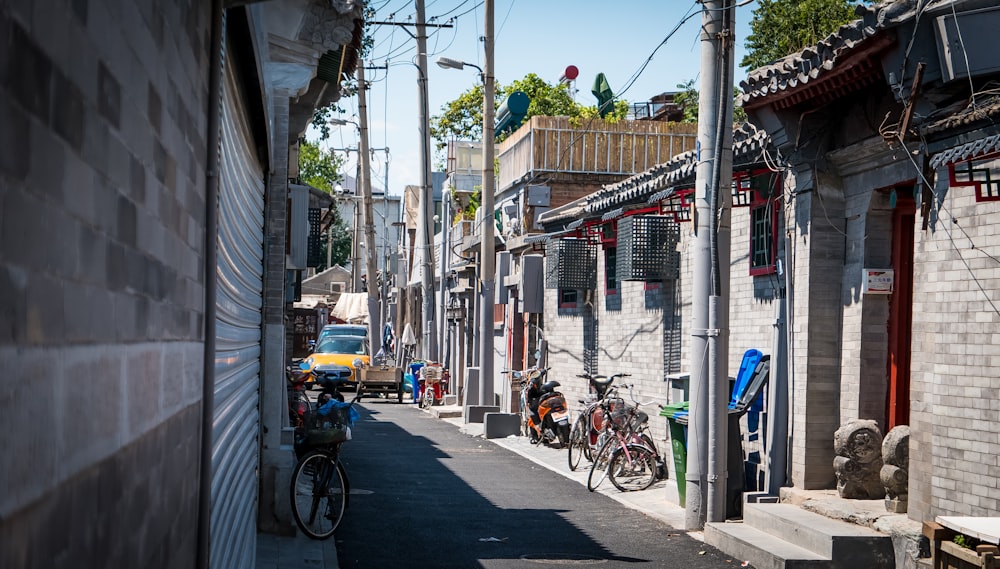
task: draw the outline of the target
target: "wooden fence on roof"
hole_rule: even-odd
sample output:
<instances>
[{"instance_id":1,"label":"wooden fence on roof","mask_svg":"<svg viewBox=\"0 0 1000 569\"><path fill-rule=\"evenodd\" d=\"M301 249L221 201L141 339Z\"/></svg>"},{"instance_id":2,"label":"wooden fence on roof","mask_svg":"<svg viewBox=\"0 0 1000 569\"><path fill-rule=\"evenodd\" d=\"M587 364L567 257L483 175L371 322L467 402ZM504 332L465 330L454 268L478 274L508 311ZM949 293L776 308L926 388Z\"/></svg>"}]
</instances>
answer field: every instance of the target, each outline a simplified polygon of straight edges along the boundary
<instances>
[{"instance_id":1,"label":"wooden fence on roof","mask_svg":"<svg viewBox=\"0 0 1000 569\"><path fill-rule=\"evenodd\" d=\"M632 175L668 161L673 156L695 148L697 125L692 123L671 123L652 121L624 121L608 123L600 119L570 119L566 117L552 117L534 116L500 145L498 151L499 168L498 187L501 191L528 174L536 175L547 172Z\"/></svg>"}]
</instances>

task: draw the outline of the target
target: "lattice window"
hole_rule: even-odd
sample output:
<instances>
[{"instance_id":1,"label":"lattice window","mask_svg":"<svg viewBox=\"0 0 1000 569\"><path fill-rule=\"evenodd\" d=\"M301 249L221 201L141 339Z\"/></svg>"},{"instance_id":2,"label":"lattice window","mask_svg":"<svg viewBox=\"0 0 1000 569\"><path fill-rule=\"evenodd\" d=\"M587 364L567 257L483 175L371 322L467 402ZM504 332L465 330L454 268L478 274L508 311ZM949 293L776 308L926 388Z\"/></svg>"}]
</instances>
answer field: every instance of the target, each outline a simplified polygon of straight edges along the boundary
<instances>
[{"instance_id":1,"label":"lattice window","mask_svg":"<svg viewBox=\"0 0 1000 569\"><path fill-rule=\"evenodd\" d=\"M307 246L307 267L316 267L323 263L322 254L321 234L320 229L321 225L322 209L318 208L309 208L308 213L309 230Z\"/></svg>"},{"instance_id":2,"label":"lattice window","mask_svg":"<svg viewBox=\"0 0 1000 569\"><path fill-rule=\"evenodd\" d=\"M779 209L780 200L766 200L757 198L750 204L750 266L749 273L754 276L774 273L776 269L775 263L777 244L777 213ZM755 193L755 197L760 195Z\"/></svg>"},{"instance_id":3,"label":"lattice window","mask_svg":"<svg viewBox=\"0 0 1000 569\"><path fill-rule=\"evenodd\" d=\"M955 163L949 165L949 173L952 186L971 186L975 187L977 201L1000 201L1000 153Z\"/></svg>"}]
</instances>

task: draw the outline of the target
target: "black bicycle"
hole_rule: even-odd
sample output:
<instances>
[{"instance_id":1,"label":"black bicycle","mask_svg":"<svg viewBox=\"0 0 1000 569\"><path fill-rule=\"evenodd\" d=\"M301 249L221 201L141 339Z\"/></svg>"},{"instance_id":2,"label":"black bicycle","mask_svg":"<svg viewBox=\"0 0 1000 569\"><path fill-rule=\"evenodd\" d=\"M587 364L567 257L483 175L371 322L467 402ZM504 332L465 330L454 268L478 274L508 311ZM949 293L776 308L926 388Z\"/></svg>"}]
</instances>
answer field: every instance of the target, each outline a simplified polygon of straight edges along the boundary
<instances>
[{"instance_id":1,"label":"black bicycle","mask_svg":"<svg viewBox=\"0 0 1000 569\"><path fill-rule=\"evenodd\" d=\"M352 407L362 396L360 389L351 402L345 403L333 399L308 412L297 438L302 440L297 446L299 459L292 473L290 491L292 514L299 528L310 538L319 540L329 538L340 524L349 501L350 485L346 472L339 458L340 446L352 437L350 430L358 413Z\"/></svg>"}]
</instances>

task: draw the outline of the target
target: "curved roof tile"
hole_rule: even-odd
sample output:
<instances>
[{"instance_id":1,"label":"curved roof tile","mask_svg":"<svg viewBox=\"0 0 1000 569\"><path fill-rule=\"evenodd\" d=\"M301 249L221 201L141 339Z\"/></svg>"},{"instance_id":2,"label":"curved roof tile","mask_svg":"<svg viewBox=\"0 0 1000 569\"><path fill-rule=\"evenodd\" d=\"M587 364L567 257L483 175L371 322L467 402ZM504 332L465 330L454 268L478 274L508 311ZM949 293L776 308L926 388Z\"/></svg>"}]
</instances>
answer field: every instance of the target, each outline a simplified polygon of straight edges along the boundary
<instances>
[{"instance_id":1,"label":"curved roof tile","mask_svg":"<svg viewBox=\"0 0 1000 569\"><path fill-rule=\"evenodd\" d=\"M842 26L835 32L820 42L765 66L752 70L740 84L742 91L739 102L744 105L785 90L800 87L818 79L825 73L833 69L838 58L856 49L881 30L890 27L912 15L912 0L886 0L875 6L858 5L854 10L859 19Z\"/></svg>"}]
</instances>

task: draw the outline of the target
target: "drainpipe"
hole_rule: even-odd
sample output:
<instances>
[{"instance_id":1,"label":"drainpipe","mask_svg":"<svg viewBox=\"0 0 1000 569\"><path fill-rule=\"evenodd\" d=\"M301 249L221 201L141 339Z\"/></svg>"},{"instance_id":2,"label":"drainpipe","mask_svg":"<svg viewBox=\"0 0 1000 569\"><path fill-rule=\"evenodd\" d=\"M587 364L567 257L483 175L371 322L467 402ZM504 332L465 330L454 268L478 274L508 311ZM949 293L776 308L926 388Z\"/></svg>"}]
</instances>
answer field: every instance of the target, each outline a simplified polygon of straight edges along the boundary
<instances>
[{"instance_id":1,"label":"drainpipe","mask_svg":"<svg viewBox=\"0 0 1000 569\"><path fill-rule=\"evenodd\" d=\"M218 201L219 180L220 110L222 102L222 81L225 15L222 0L213 0L211 20L209 86L209 104L207 120L207 138L204 263L205 286L204 305L204 337L200 464L198 508L198 530L196 556L196 568L208 569L210 560L210 535L213 425L214 407L216 332Z\"/></svg>"}]
</instances>

